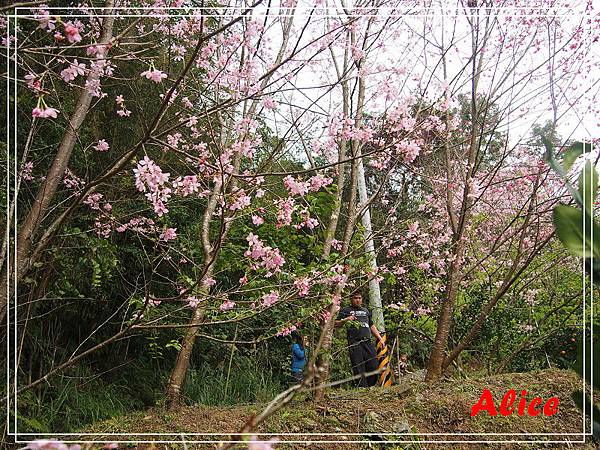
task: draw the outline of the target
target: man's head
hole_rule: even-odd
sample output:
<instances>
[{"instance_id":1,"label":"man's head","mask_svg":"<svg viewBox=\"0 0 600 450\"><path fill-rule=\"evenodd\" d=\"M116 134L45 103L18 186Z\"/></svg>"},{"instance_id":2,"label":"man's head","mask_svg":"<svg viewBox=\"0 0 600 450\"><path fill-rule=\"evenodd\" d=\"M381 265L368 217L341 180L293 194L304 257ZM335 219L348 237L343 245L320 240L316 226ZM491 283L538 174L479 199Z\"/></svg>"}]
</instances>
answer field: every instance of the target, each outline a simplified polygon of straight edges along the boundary
<instances>
[{"instance_id":1,"label":"man's head","mask_svg":"<svg viewBox=\"0 0 600 450\"><path fill-rule=\"evenodd\" d=\"M362 306L362 296L360 292L361 291L355 291L351 296L351 305L355 307L359 307Z\"/></svg>"}]
</instances>

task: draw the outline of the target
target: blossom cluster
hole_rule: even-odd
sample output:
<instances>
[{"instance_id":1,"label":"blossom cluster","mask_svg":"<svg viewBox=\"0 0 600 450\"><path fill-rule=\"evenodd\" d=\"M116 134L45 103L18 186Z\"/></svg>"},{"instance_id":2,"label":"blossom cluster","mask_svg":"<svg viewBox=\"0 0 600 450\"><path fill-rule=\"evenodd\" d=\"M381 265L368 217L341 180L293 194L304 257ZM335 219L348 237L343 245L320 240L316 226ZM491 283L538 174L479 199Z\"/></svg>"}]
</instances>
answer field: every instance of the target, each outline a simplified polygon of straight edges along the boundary
<instances>
[{"instance_id":1,"label":"blossom cluster","mask_svg":"<svg viewBox=\"0 0 600 450\"><path fill-rule=\"evenodd\" d=\"M273 249L269 246L264 245L264 244L257 235L250 233L246 239L249 245L249 249L245 252L245 256L257 261L258 263L253 266L254 269L263 268L267 270L266 276L269 277L273 275L273 273L281 272L281 268L285 263L285 259L281 254L278 248Z\"/></svg>"}]
</instances>

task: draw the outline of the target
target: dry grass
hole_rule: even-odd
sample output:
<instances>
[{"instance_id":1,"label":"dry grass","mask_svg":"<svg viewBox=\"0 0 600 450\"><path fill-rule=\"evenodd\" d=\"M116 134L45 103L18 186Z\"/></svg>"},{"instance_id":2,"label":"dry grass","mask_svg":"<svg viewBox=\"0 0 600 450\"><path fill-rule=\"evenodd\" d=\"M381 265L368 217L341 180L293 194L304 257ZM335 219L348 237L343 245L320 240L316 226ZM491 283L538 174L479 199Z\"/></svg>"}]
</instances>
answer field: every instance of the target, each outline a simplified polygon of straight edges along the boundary
<instances>
[{"instance_id":1,"label":"dry grass","mask_svg":"<svg viewBox=\"0 0 600 450\"><path fill-rule=\"evenodd\" d=\"M519 374L507 374L471 380L445 380L432 384L416 381L410 381L387 389L375 388L360 390L331 390L322 405L315 405L306 394L273 416L261 426L260 432L274 435L280 433L315 433L302 436L278 436L280 443L279 448L306 448L311 440L310 448L356 449L381 447L403 449L422 449L443 447L427 441L451 440L460 441L476 439L514 440L562 440L560 443L523 443L483 445L462 443L446 444L444 448L592 448L592 444L569 444L564 440L579 441L581 436L533 436L534 433L580 433L583 426L582 415L571 399L571 393L581 387L581 380L574 372L553 369ZM240 428L250 415L258 411L261 405L253 405L230 407L209 407L198 405L185 407L175 412L156 409L98 423L85 431L99 433L222 433L217 436L187 436L188 440L204 440L227 439L227 434ZM538 394L544 400L556 395L560 400L558 414L548 417L542 415L535 417L513 415L491 417L485 413L470 418L471 406L478 400L484 388L491 389L497 405L507 389L527 390L529 399ZM136 448L214 448L214 445L157 444L139 444ZM422 435L418 436L409 433L460 433L464 436ZM464 433L507 433L489 437L468 436ZM177 440L177 436L172 436L161 440L172 439ZM332 440L341 441L333 445Z\"/></svg>"}]
</instances>

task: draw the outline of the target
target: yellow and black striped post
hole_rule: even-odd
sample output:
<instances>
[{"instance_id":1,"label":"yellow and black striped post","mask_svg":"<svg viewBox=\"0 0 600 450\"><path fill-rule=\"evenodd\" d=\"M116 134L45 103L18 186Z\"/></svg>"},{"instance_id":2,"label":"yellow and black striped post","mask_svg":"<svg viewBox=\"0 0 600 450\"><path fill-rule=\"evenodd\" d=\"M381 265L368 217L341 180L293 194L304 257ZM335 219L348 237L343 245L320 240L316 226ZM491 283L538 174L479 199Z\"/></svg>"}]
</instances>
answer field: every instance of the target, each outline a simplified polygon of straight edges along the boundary
<instances>
[{"instance_id":1,"label":"yellow and black striped post","mask_svg":"<svg viewBox=\"0 0 600 450\"><path fill-rule=\"evenodd\" d=\"M379 385L385 387L392 386L392 376L390 368L390 353L388 349L386 336L385 332L381 334L382 340L377 342L377 349L378 367L380 371L379 378Z\"/></svg>"}]
</instances>

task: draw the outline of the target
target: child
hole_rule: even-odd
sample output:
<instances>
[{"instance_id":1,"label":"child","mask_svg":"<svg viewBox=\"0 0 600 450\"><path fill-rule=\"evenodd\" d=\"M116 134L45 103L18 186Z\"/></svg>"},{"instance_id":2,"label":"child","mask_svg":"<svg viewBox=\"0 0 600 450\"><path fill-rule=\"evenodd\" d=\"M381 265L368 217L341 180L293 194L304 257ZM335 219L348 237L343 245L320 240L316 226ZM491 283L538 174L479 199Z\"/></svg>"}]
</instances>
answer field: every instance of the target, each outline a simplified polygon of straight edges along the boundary
<instances>
[{"instance_id":1,"label":"child","mask_svg":"<svg viewBox=\"0 0 600 450\"><path fill-rule=\"evenodd\" d=\"M406 354L402 354L399 359L398 364L398 376L403 376L410 372L408 370L408 355Z\"/></svg>"},{"instance_id":2,"label":"child","mask_svg":"<svg viewBox=\"0 0 600 450\"><path fill-rule=\"evenodd\" d=\"M307 341L296 331L292 331L292 337L294 341L291 348L292 350L292 356L291 375L293 383L298 383L302 382L304 376L303 372L306 361L305 342Z\"/></svg>"}]
</instances>

